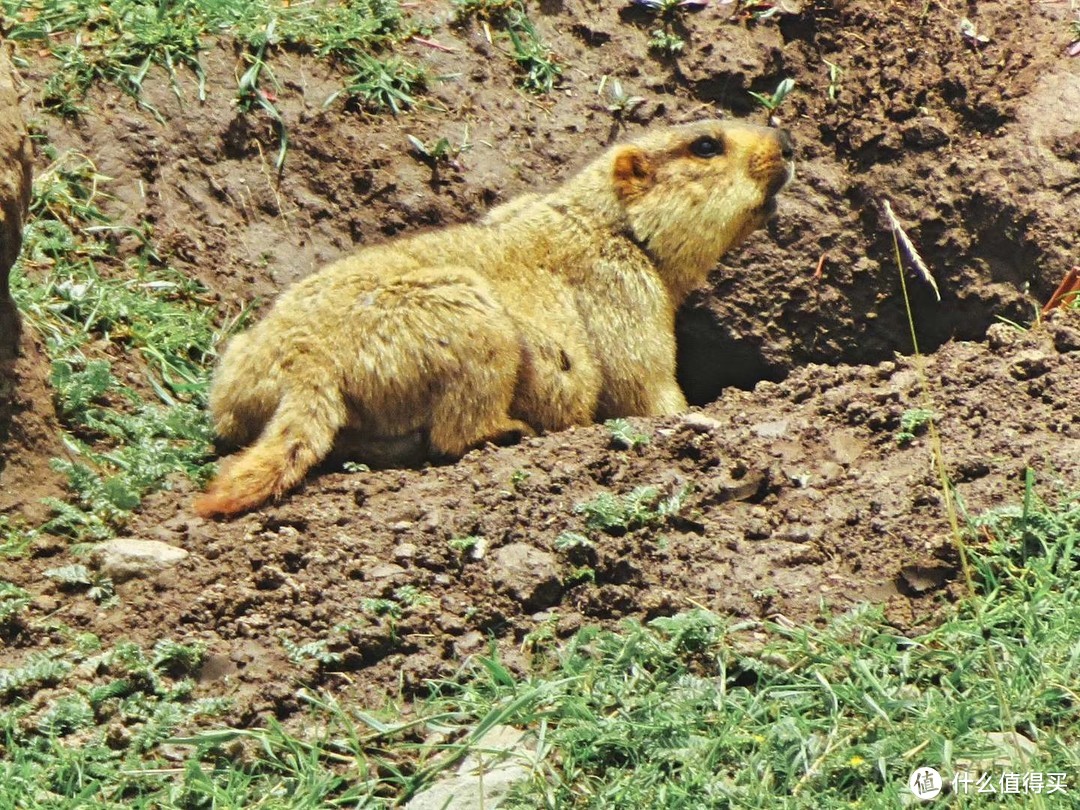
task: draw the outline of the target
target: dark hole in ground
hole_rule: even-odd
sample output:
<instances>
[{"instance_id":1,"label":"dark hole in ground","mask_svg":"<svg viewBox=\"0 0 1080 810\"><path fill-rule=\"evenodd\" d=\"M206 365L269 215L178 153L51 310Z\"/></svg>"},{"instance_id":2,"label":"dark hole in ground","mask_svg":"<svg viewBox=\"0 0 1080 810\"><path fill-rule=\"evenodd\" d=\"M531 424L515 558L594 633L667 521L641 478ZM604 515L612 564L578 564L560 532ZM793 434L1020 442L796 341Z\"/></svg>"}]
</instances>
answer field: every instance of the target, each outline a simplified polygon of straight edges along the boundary
<instances>
[{"instance_id":1,"label":"dark hole in ground","mask_svg":"<svg viewBox=\"0 0 1080 810\"><path fill-rule=\"evenodd\" d=\"M719 321L713 312L705 308L687 306L680 311L677 323L677 373L679 383L691 405L701 405L715 400L726 387L750 389L761 380L780 381L791 369L769 363L763 352L763 341L753 335L739 335Z\"/></svg>"}]
</instances>

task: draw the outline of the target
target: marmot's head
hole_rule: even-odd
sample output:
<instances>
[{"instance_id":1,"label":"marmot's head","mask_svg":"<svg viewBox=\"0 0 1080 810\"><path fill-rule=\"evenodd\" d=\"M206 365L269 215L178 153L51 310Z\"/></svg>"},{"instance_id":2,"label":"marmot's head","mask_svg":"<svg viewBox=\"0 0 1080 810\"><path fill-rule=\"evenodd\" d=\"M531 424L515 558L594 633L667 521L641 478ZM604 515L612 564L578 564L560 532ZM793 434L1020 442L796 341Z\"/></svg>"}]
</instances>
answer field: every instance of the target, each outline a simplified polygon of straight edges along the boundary
<instances>
[{"instance_id":1,"label":"marmot's head","mask_svg":"<svg viewBox=\"0 0 1080 810\"><path fill-rule=\"evenodd\" d=\"M611 151L614 188L632 233L660 263L663 272L678 276L669 280L679 287L698 285L724 253L762 225L776 212L775 195L794 177L793 146L787 131L738 123L712 120L658 131L617 147Z\"/></svg>"}]
</instances>

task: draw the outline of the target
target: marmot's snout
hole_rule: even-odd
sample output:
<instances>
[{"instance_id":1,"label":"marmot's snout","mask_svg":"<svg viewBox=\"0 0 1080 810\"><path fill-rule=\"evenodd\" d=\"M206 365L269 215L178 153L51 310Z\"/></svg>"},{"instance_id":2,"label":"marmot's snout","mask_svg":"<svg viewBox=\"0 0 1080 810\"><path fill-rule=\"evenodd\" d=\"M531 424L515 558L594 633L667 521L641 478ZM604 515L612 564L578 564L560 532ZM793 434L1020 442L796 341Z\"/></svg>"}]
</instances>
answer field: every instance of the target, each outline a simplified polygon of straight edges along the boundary
<instances>
[{"instance_id":1,"label":"marmot's snout","mask_svg":"<svg viewBox=\"0 0 1080 810\"><path fill-rule=\"evenodd\" d=\"M777 138L780 146L781 156L786 160L793 161L794 155L794 144L791 138L789 131L785 129L777 129Z\"/></svg>"},{"instance_id":2,"label":"marmot's snout","mask_svg":"<svg viewBox=\"0 0 1080 810\"><path fill-rule=\"evenodd\" d=\"M768 169L769 175L766 188L766 196L771 200L784 188L790 183L794 176L794 143L788 130L784 129L775 129L774 134L778 155L773 160L768 162Z\"/></svg>"}]
</instances>

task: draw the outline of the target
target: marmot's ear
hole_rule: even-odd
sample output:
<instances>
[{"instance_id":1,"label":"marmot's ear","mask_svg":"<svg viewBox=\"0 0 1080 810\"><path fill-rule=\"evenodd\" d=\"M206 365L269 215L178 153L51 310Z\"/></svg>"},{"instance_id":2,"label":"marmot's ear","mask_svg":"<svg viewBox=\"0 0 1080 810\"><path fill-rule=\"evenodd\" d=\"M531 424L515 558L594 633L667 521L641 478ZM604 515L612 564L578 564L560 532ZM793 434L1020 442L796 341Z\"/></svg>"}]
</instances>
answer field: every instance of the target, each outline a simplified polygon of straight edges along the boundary
<instances>
[{"instance_id":1,"label":"marmot's ear","mask_svg":"<svg viewBox=\"0 0 1080 810\"><path fill-rule=\"evenodd\" d=\"M624 200L633 199L643 194L652 186L654 179L654 173L652 165L644 151L633 145L621 148L615 156L613 171L613 182L615 190L619 197Z\"/></svg>"}]
</instances>

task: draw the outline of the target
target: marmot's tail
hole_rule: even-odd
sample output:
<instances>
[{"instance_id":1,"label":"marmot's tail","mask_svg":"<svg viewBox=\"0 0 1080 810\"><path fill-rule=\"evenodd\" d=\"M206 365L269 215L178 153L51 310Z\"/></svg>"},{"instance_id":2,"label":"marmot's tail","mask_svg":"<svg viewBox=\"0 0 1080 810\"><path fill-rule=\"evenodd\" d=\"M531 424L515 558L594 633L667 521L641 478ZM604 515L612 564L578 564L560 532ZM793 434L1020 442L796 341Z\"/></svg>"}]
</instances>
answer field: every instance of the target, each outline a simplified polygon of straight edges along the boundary
<instances>
[{"instance_id":1,"label":"marmot's tail","mask_svg":"<svg viewBox=\"0 0 1080 810\"><path fill-rule=\"evenodd\" d=\"M194 501L194 512L203 517L234 515L251 509L272 498L277 498L301 480L308 470L329 454L336 436L347 420L346 406L337 385L331 384L316 389L287 391L265 429L253 445L225 464L206 492Z\"/></svg>"}]
</instances>

